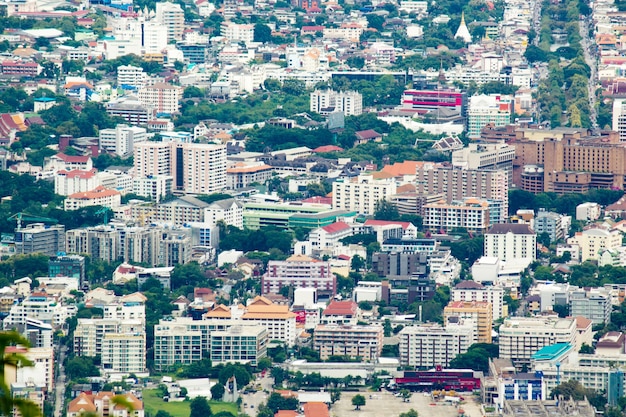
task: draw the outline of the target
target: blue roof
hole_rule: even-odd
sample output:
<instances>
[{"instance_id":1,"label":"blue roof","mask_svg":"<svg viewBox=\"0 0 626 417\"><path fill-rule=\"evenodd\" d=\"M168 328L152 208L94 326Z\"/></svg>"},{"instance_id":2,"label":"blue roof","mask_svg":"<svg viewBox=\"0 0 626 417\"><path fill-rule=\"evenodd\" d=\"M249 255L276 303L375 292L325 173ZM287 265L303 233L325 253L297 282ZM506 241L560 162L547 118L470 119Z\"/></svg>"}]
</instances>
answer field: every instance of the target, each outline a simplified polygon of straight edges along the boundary
<instances>
[{"instance_id":1,"label":"blue roof","mask_svg":"<svg viewBox=\"0 0 626 417\"><path fill-rule=\"evenodd\" d=\"M35 98L34 101L41 102L51 102L56 101L56 98L50 97L38 97L40 98Z\"/></svg>"},{"instance_id":2,"label":"blue roof","mask_svg":"<svg viewBox=\"0 0 626 417\"><path fill-rule=\"evenodd\" d=\"M553 360L566 353L573 348L570 343L558 343L552 345L546 346L540 349L540 350L533 354L531 358L534 360L542 361L546 361Z\"/></svg>"}]
</instances>

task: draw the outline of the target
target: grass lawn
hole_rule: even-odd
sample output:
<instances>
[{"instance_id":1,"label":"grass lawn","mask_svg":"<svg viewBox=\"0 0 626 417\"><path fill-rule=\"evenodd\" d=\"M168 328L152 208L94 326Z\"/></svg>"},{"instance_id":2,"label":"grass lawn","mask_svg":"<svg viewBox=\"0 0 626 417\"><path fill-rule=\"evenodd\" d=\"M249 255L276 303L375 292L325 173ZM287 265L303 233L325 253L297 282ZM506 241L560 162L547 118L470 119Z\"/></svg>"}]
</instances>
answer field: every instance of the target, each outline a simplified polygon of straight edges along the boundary
<instances>
[{"instance_id":1,"label":"grass lawn","mask_svg":"<svg viewBox=\"0 0 626 417\"><path fill-rule=\"evenodd\" d=\"M190 411L189 401L177 402L164 402L161 397L158 396L156 389L150 389L148 390L143 390L143 398L145 411L152 417L154 417L159 410L166 411L174 417L189 417ZM238 414L237 405L233 403L209 401L212 413L215 414L224 411L229 412L235 416Z\"/></svg>"}]
</instances>

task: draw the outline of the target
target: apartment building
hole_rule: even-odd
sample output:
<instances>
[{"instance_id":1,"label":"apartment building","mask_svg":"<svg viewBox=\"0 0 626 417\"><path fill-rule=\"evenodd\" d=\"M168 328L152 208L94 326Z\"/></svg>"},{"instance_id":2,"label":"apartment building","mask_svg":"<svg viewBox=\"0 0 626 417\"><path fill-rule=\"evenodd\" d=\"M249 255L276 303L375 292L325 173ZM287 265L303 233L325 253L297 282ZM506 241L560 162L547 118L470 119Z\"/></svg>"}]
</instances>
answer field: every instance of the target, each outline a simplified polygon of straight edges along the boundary
<instances>
[{"instance_id":1,"label":"apartment building","mask_svg":"<svg viewBox=\"0 0 626 417\"><path fill-rule=\"evenodd\" d=\"M148 138L146 129L134 126L129 126L125 124L118 124L115 128L107 129L103 129L99 131L99 144L100 148L108 152L116 154L123 157L129 156L133 154L134 145L138 143L147 141Z\"/></svg>"},{"instance_id":2,"label":"apartment building","mask_svg":"<svg viewBox=\"0 0 626 417\"><path fill-rule=\"evenodd\" d=\"M493 309L490 302L476 301L450 301L443 311L444 325L448 327L448 323L457 322L461 320L466 320L473 321L476 331L478 343L492 343L493 317Z\"/></svg>"},{"instance_id":3,"label":"apartment building","mask_svg":"<svg viewBox=\"0 0 626 417\"><path fill-rule=\"evenodd\" d=\"M184 325L160 322L154 329L154 357L155 369L159 371L165 371L170 367L176 365L188 365L203 359L202 348L202 333L198 330L190 330Z\"/></svg>"},{"instance_id":4,"label":"apartment building","mask_svg":"<svg viewBox=\"0 0 626 417\"><path fill-rule=\"evenodd\" d=\"M480 138L481 131L486 125L491 124L495 127L505 126L511 123L514 110L514 102L513 97L493 94L488 95L482 94L470 97L467 116L468 116L468 137L473 138Z\"/></svg>"},{"instance_id":5,"label":"apartment building","mask_svg":"<svg viewBox=\"0 0 626 417\"><path fill-rule=\"evenodd\" d=\"M379 325L369 325L365 326L351 325L328 325L320 324L315 327L313 341L313 348L320 353L320 360L327 360L333 356L346 356L352 359L360 358L363 362L373 362L382 354L383 336L383 328Z\"/></svg>"},{"instance_id":6,"label":"apartment building","mask_svg":"<svg viewBox=\"0 0 626 417\"><path fill-rule=\"evenodd\" d=\"M143 87L145 83L147 74L144 73L143 68L130 65L123 65L118 67L117 68L117 83L118 87L126 88L130 88L137 89Z\"/></svg>"},{"instance_id":7,"label":"apartment building","mask_svg":"<svg viewBox=\"0 0 626 417\"><path fill-rule=\"evenodd\" d=\"M504 295L504 289L499 286L485 286L477 282L468 280L464 280L457 284L451 291L451 300L454 301L471 302L475 301L480 302L487 302L491 304L492 308L492 314L493 320L498 320L502 318L506 315L503 299Z\"/></svg>"},{"instance_id":8,"label":"apartment building","mask_svg":"<svg viewBox=\"0 0 626 417\"><path fill-rule=\"evenodd\" d=\"M530 318L522 317L518 317L505 319L499 330L499 336L500 358L512 360L517 368L520 369L525 365L530 366L531 356L544 347L558 343L568 343L576 347L577 328L576 319L570 318L564 319L553 316L547 317L534 317Z\"/></svg>"},{"instance_id":9,"label":"apartment building","mask_svg":"<svg viewBox=\"0 0 626 417\"><path fill-rule=\"evenodd\" d=\"M613 229L609 229L598 227L594 227L581 231L583 232L576 232L574 236L567 239L567 243L570 245L576 245L580 248L581 260L583 262L590 260L597 260L602 252L609 250L619 249L622 245L622 234L619 230Z\"/></svg>"},{"instance_id":10,"label":"apartment building","mask_svg":"<svg viewBox=\"0 0 626 417\"><path fill-rule=\"evenodd\" d=\"M238 24L228 20L221 23L221 35L228 39L229 41L234 43L243 42L247 44L253 42L254 38L254 25L250 24Z\"/></svg>"},{"instance_id":11,"label":"apartment building","mask_svg":"<svg viewBox=\"0 0 626 417\"><path fill-rule=\"evenodd\" d=\"M86 192L94 189L101 184L95 171L96 170L83 171L85 170L73 170L69 171L63 170L58 170L54 177L55 193L60 195L67 196L79 192Z\"/></svg>"},{"instance_id":12,"label":"apartment building","mask_svg":"<svg viewBox=\"0 0 626 417\"><path fill-rule=\"evenodd\" d=\"M215 331L211 333L211 347L210 351L212 363L238 363L249 364L253 366L257 366L260 359L267 356L268 332L266 328L258 325L252 326L246 326L236 325L221 331Z\"/></svg>"},{"instance_id":13,"label":"apartment building","mask_svg":"<svg viewBox=\"0 0 626 417\"><path fill-rule=\"evenodd\" d=\"M445 195L446 202L450 202L468 197L472 197L502 202L502 216L506 216L508 212L508 174L506 170L470 169L461 169L434 163L425 163L417 166L416 179L416 193L430 195L441 193ZM493 217L492 222L502 222L507 217L501 217L501 221Z\"/></svg>"},{"instance_id":14,"label":"apartment building","mask_svg":"<svg viewBox=\"0 0 626 417\"><path fill-rule=\"evenodd\" d=\"M536 234L527 224L523 224L501 223L503 224L494 224L485 235L484 246L484 256L498 258L502 261L524 258L534 260L536 259Z\"/></svg>"},{"instance_id":15,"label":"apartment building","mask_svg":"<svg viewBox=\"0 0 626 417\"><path fill-rule=\"evenodd\" d=\"M363 110L362 105L362 95L355 91L316 90L310 94L310 108L311 112L327 115L333 112L341 112L346 116L356 116L361 115Z\"/></svg>"},{"instance_id":16,"label":"apartment building","mask_svg":"<svg viewBox=\"0 0 626 417\"><path fill-rule=\"evenodd\" d=\"M159 82L149 86L145 86L138 91L138 98L141 104L144 106L153 108L157 114L167 114L169 115L178 113L180 106L180 100L182 97L182 91L181 87ZM166 3L170 5L175 3Z\"/></svg>"},{"instance_id":17,"label":"apartment building","mask_svg":"<svg viewBox=\"0 0 626 417\"><path fill-rule=\"evenodd\" d=\"M558 214L559 213L549 212L541 208L534 218L533 227L537 235L541 235L543 233L547 233L550 237L551 242L566 238L568 235L571 222L571 217Z\"/></svg>"},{"instance_id":18,"label":"apartment building","mask_svg":"<svg viewBox=\"0 0 626 417\"><path fill-rule=\"evenodd\" d=\"M515 147L504 143L497 143L493 144L485 143L470 143L468 146L452 152L452 165L459 168L472 170L481 169L505 169L512 177L513 161L515 158Z\"/></svg>"},{"instance_id":19,"label":"apartment building","mask_svg":"<svg viewBox=\"0 0 626 417\"><path fill-rule=\"evenodd\" d=\"M101 391L96 393L90 393L82 392L68 404L67 413L67 417L79 417L87 413L92 414L97 417L144 417L145 414L143 402L134 395L130 393L119 394L124 397L125 402L131 406L131 410L118 405L113 399L117 394L112 392Z\"/></svg>"},{"instance_id":20,"label":"apartment building","mask_svg":"<svg viewBox=\"0 0 626 417\"><path fill-rule=\"evenodd\" d=\"M262 294L279 294L282 287L303 288L316 288L319 295L324 295L328 297L333 297L336 293L336 277L331 271L330 262L319 261L304 255L294 255L283 261L269 261L266 272L261 279L261 290Z\"/></svg>"},{"instance_id":21,"label":"apartment building","mask_svg":"<svg viewBox=\"0 0 626 417\"><path fill-rule=\"evenodd\" d=\"M106 104L106 112L112 117L119 117L123 119L128 123L132 125L143 125L156 118L156 112L152 105L144 105L143 103L133 96L123 96L111 101Z\"/></svg>"},{"instance_id":22,"label":"apartment building","mask_svg":"<svg viewBox=\"0 0 626 417\"><path fill-rule=\"evenodd\" d=\"M612 308L611 298L606 290L593 288L591 289L580 288L570 292L569 297L570 315L574 317L581 316L593 321L593 325L604 325L610 323Z\"/></svg>"},{"instance_id":23,"label":"apartment building","mask_svg":"<svg viewBox=\"0 0 626 417\"><path fill-rule=\"evenodd\" d=\"M146 354L146 347L145 332L134 334L106 334L102 341L102 345L101 366L105 374L119 374L128 375L134 373L142 373L146 372L146 364L145 360Z\"/></svg>"},{"instance_id":24,"label":"apartment building","mask_svg":"<svg viewBox=\"0 0 626 417\"><path fill-rule=\"evenodd\" d=\"M576 207L576 220L583 221L593 221L599 219L602 212L601 206L597 203L590 202L586 202L581 204Z\"/></svg>"},{"instance_id":25,"label":"apartment building","mask_svg":"<svg viewBox=\"0 0 626 417\"><path fill-rule=\"evenodd\" d=\"M165 27L167 32L167 42L183 40L183 34L185 27L184 11L179 4L168 2L158 2L156 5L156 21L160 23L162 27Z\"/></svg>"},{"instance_id":26,"label":"apartment building","mask_svg":"<svg viewBox=\"0 0 626 417\"><path fill-rule=\"evenodd\" d=\"M394 179L385 178L383 179L377 179L373 174L362 174L357 177L349 179L339 179L332 183L332 204L334 209L342 209L356 212L361 214L374 215L377 206L381 200L390 200L391 196L396 194L397 185Z\"/></svg>"},{"instance_id":27,"label":"apartment building","mask_svg":"<svg viewBox=\"0 0 626 417\"><path fill-rule=\"evenodd\" d=\"M33 366L17 368L10 366L5 366L5 382L11 385L20 385L41 387L48 393L53 392L55 384L54 377L54 350L51 346L44 348L27 348L20 346L7 346L5 352L6 355L17 354L23 355L32 362Z\"/></svg>"},{"instance_id":28,"label":"apartment building","mask_svg":"<svg viewBox=\"0 0 626 417\"><path fill-rule=\"evenodd\" d=\"M240 165L233 166L226 169L226 185L228 189L235 190L248 187L254 183L265 184L272 176L274 172L273 167L264 163L254 163L256 164Z\"/></svg>"},{"instance_id":29,"label":"apartment building","mask_svg":"<svg viewBox=\"0 0 626 417\"><path fill-rule=\"evenodd\" d=\"M19 304L14 304L11 308L8 315L3 321L3 325L6 330L15 327L25 327L30 319L38 320L55 328L57 328L64 325L67 319L76 315L77 309L76 305L63 305L57 297L39 292L33 292Z\"/></svg>"},{"instance_id":30,"label":"apartment building","mask_svg":"<svg viewBox=\"0 0 626 417\"><path fill-rule=\"evenodd\" d=\"M437 324L427 324L419 326L406 326L398 334L400 341L399 349L400 353L400 362L402 366L408 366L420 368L430 368L440 366L447 367L453 358L460 354L466 353L468 349L475 341L475 328L471 325L443 327Z\"/></svg>"},{"instance_id":31,"label":"apartment building","mask_svg":"<svg viewBox=\"0 0 626 417\"><path fill-rule=\"evenodd\" d=\"M74 335L74 351L77 356L89 356L91 357L104 354L103 350L105 346L104 341L105 336L110 335L117 335L122 341L126 337L129 341L133 341L135 337L143 335L144 343L144 368L145 366L145 335L144 320L138 319L102 318L100 319L78 319L78 323ZM109 343L116 343L112 341ZM142 370L137 372L144 372Z\"/></svg>"},{"instance_id":32,"label":"apartment building","mask_svg":"<svg viewBox=\"0 0 626 417\"><path fill-rule=\"evenodd\" d=\"M132 185L132 193L142 197L146 197L155 202L158 203L166 196L172 194L173 186L173 177L168 175L158 175L154 176L133 178Z\"/></svg>"},{"instance_id":33,"label":"apartment building","mask_svg":"<svg viewBox=\"0 0 626 417\"><path fill-rule=\"evenodd\" d=\"M539 180L543 186L542 191L560 194L569 193L582 193L594 188L607 188L620 189L624 188L624 180L626 173L626 149L620 139L618 132L603 132L601 136L590 136L585 129L547 130L539 130L525 129L518 132L518 138L515 143L516 157L514 164L514 183L524 188L523 174L526 167L531 166L538 166L543 169L539 174Z\"/></svg>"},{"instance_id":34,"label":"apartment building","mask_svg":"<svg viewBox=\"0 0 626 417\"><path fill-rule=\"evenodd\" d=\"M490 216L490 202L486 200L482 200L475 198L466 198L462 200L457 200L447 203L443 200L435 203L429 203L424 206L424 213L423 224L426 229L434 232L441 233L449 232L454 230L463 229L473 233L484 234L489 228L491 223Z\"/></svg>"},{"instance_id":35,"label":"apartment building","mask_svg":"<svg viewBox=\"0 0 626 417\"><path fill-rule=\"evenodd\" d=\"M135 146L134 157L134 163L137 176L146 177L158 175L167 175L173 177L175 189L192 194L209 194L221 191L226 187L226 145L171 142L144 142Z\"/></svg>"},{"instance_id":36,"label":"apartment building","mask_svg":"<svg viewBox=\"0 0 626 417\"><path fill-rule=\"evenodd\" d=\"M118 234L116 230L109 226L100 225L95 227L69 230L65 236L65 246L63 252L74 254L89 254L92 259L98 259L107 262L117 262L119 254L118 243Z\"/></svg>"}]
</instances>

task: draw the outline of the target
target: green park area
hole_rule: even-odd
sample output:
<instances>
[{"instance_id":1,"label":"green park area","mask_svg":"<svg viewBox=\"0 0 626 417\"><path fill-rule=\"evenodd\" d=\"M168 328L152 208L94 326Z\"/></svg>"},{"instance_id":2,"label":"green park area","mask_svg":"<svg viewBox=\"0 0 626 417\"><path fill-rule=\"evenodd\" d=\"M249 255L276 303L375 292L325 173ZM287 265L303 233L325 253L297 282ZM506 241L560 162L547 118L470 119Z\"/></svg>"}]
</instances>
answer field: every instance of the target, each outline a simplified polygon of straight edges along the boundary
<instances>
[{"instance_id":1,"label":"green park area","mask_svg":"<svg viewBox=\"0 0 626 417\"><path fill-rule=\"evenodd\" d=\"M143 390L143 398L146 415L152 417L156 416L157 412L162 410L168 413L173 417L190 417L190 401L174 402L165 402L159 395L159 390L155 389L151 389L149 390ZM237 405L232 403L213 401L208 401L213 415L223 411L229 412L234 416L238 415Z\"/></svg>"}]
</instances>

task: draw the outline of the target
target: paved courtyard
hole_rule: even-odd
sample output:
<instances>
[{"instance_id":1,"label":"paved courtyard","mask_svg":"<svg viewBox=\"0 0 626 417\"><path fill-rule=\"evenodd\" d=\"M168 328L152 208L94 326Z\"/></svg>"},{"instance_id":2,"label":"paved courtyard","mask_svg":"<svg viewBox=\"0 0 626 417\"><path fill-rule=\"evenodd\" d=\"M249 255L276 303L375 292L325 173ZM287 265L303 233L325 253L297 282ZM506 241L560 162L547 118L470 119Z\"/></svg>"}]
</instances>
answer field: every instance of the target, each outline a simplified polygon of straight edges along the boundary
<instances>
[{"instance_id":1,"label":"paved courtyard","mask_svg":"<svg viewBox=\"0 0 626 417\"><path fill-rule=\"evenodd\" d=\"M466 417L482 417L479 404L469 395L466 402L459 407L455 405L450 405L440 402L435 405L430 396L426 396L422 393L417 392L413 394L409 402L405 402L400 398L394 396L392 392L382 391L384 392L372 393L366 392L360 393L366 397L366 405L362 407L360 411L355 410L351 402L352 398L359 392L342 392L341 400L334 404L331 408L330 413L332 417L397 417L402 413L413 409L417 411L420 417L459 417L459 408L464 409Z\"/></svg>"}]
</instances>

